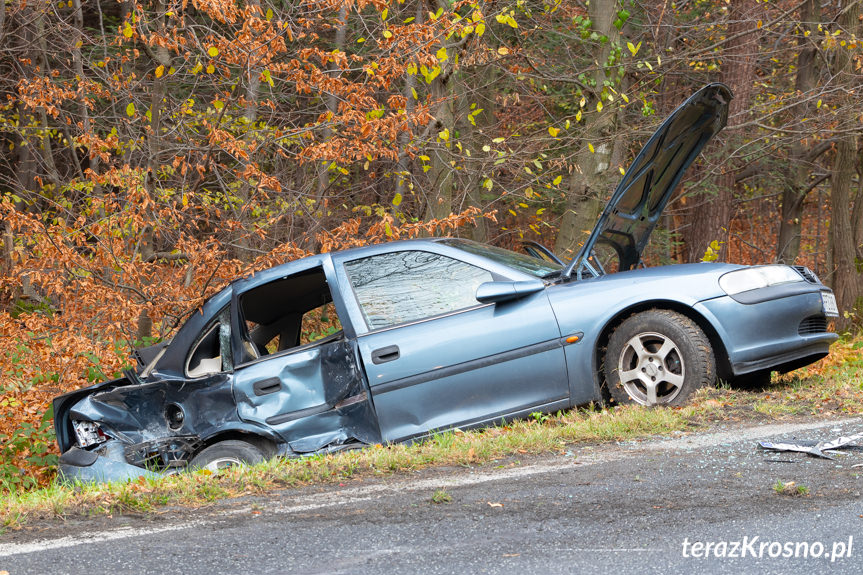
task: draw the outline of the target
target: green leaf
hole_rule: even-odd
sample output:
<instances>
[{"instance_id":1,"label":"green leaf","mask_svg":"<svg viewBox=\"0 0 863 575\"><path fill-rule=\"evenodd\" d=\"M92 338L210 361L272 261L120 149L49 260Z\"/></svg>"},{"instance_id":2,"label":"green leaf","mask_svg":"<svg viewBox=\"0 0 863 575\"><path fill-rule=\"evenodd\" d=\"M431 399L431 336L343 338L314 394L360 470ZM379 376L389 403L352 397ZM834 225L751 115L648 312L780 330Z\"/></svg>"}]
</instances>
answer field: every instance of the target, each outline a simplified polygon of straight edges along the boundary
<instances>
[{"instance_id":1,"label":"green leaf","mask_svg":"<svg viewBox=\"0 0 863 575\"><path fill-rule=\"evenodd\" d=\"M130 102L127 106L126 108L126 112L127 116L132 117L135 115L135 104Z\"/></svg>"}]
</instances>

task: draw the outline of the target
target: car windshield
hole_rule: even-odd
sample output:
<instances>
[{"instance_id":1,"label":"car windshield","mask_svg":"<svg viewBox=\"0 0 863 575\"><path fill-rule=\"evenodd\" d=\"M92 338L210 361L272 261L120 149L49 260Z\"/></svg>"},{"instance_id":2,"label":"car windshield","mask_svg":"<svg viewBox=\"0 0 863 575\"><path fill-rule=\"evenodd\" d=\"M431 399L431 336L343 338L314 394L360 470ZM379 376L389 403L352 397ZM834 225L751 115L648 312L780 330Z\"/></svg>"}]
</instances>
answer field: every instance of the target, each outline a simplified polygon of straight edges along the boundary
<instances>
[{"instance_id":1,"label":"car windshield","mask_svg":"<svg viewBox=\"0 0 863 575\"><path fill-rule=\"evenodd\" d=\"M473 254L479 255L525 273L541 278L551 277L559 274L563 267L555 263L505 249L463 239L450 238L440 241L444 244Z\"/></svg>"}]
</instances>

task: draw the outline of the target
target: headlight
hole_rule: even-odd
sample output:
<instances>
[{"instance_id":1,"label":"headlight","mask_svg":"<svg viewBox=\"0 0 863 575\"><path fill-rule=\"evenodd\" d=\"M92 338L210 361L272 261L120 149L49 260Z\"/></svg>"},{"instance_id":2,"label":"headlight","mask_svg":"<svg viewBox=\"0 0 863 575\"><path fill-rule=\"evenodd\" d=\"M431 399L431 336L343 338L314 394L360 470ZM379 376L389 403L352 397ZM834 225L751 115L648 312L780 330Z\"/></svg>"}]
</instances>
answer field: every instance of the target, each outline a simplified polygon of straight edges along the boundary
<instances>
[{"instance_id":1,"label":"headlight","mask_svg":"<svg viewBox=\"0 0 863 575\"><path fill-rule=\"evenodd\" d=\"M750 290L799 281L804 281L803 277L791 267L783 265L767 265L762 266L746 268L724 274L719 280L720 287L729 295L733 295Z\"/></svg>"},{"instance_id":2,"label":"headlight","mask_svg":"<svg viewBox=\"0 0 863 575\"><path fill-rule=\"evenodd\" d=\"M98 423L89 421L73 420L73 426L75 433L78 447L83 448L98 444L104 443L110 439L102 430Z\"/></svg>"}]
</instances>

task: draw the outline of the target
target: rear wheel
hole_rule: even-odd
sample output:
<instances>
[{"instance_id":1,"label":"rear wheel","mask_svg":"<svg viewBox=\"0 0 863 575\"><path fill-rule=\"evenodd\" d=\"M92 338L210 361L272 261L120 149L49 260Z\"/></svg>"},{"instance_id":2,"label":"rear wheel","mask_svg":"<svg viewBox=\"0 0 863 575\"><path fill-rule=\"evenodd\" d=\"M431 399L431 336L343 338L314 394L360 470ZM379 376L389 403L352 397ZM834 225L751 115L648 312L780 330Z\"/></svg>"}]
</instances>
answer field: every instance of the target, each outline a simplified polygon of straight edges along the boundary
<instances>
[{"instance_id":1,"label":"rear wheel","mask_svg":"<svg viewBox=\"0 0 863 575\"><path fill-rule=\"evenodd\" d=\"M265 458L263 452L256 447L244 441L236 440L226 440L209 446L192 459L189 465L191 469L207 469L214 472L227 468L235 466L253 465L263 462Z\"/></svg>"},{"instance_id":2,"label":"rear wheel","mask_svg":"<svg viewBox=\"0 0 863 575\"><path fill-rule=\"evenodd\" d=\"M615 401L624 404L636 403L644 405L681 405L698 389L715 383L715 361L712 348L704 332L689 318L679 313L668 310L653 309L630 316L615 329L610 338L604 362L604 374L608 390Z\"/></svg>"}]
</instances>

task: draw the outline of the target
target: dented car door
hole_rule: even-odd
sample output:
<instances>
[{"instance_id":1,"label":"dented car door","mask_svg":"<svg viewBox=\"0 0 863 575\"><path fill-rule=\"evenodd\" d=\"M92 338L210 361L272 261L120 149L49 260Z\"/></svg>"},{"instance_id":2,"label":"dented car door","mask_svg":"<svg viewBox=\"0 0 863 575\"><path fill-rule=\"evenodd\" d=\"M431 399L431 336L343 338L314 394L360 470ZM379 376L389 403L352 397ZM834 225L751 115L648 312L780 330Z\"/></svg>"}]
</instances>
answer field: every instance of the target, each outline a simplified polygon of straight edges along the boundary
<instances>
[{"instance_id":1,"label":"dented car door","mask_svg":"<svg viewBox=\"0 0 863 575\"><path fill-rule=\"evenodd\" d=\"M333 302L327 276L322 265L316 264L245 291L241 284L235 286L232 297L235 370L233 378L233 390L239 416L242 420L266 426L278 433L296 454L317 451L329 445L356 442L371 443L380 442L376 419L367 391L365 379L356 359L356 341L345 334Z\"/></svg>"}]
</instances>

